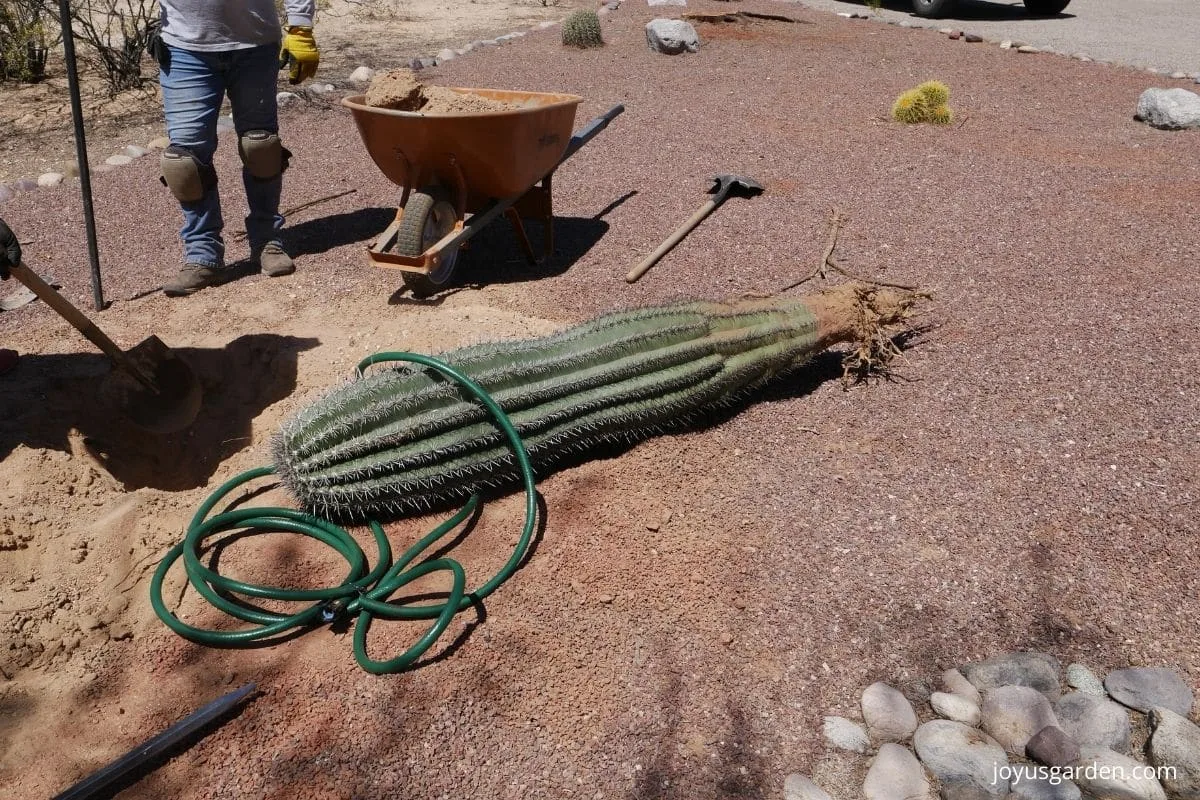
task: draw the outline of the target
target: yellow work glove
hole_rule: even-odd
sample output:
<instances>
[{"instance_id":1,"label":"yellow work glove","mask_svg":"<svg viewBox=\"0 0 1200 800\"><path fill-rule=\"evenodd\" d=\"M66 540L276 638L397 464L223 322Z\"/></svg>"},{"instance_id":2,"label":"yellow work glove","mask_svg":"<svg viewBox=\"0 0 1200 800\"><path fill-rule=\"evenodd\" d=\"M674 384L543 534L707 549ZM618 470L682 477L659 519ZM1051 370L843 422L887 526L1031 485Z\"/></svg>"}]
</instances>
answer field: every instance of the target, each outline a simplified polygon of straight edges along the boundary
<instances>
[{"instance_id":1,"label":"yellow work glove","mask_svg":"<svg viewBox=\"0 0 1200 800\"><path fill-rule=\"evenodd\" d=\"M320 56L311 27L289 26L283 40L279 60L280 68L290 67L289 82L294 85L314 76L317 71Z\"/></svg>"}]
</instances>

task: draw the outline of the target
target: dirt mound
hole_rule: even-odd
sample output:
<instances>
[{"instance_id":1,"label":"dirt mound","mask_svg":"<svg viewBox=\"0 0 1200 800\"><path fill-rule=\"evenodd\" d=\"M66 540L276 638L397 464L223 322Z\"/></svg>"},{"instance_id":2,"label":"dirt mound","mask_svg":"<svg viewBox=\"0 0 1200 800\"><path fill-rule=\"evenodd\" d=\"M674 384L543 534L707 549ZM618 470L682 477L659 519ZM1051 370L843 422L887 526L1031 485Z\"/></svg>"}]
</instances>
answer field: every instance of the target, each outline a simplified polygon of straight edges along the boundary
<instances>
[{"instance_id":1,"label":"dirt mound","mask_svg":"<svg viewBox=\"0 0 1200 800\"><path fill-rule=\"evenodd\" d=\"M411 69L402 68L375 75L365 95L366 104L375 107L435 114L451 114L482 113L515 109L521 106L445 87L425 86L420 83Z\"/></svg>"}]
</instances>

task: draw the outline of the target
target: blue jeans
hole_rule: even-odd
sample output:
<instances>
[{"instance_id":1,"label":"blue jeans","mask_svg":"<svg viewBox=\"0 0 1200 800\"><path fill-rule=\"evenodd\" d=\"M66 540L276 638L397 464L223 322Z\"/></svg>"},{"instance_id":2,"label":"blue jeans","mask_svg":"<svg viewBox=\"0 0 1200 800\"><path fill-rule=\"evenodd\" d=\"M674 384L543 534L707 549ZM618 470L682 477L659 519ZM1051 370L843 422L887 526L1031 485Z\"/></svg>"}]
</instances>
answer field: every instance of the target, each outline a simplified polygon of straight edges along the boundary
<instances>
[{"instance_id":1,"label":"blue jeans","mask_svg":"<svg viewBox=\"0 0 1200 800\"><path fill-rule=\"evenodd\" d=\"M223 99L228 93L237 136L254 129L278 133L276 90L279 44L270 44L248 49L219 52L196 52L169 45L170 62L159 72L169 142L189 149L203 164L211 166L217 146L217 123ZM219 268L224 266L223 218L217 186L211 187L197 202L181 202L185 222L181 231L185 263ZM246 229L252 253L257 254L268 243L280 244L278 233L285 221L279 213L282 176L266 180L256 178L243 168L243 180L249 208Z\"/></svg>"}]
</instances>

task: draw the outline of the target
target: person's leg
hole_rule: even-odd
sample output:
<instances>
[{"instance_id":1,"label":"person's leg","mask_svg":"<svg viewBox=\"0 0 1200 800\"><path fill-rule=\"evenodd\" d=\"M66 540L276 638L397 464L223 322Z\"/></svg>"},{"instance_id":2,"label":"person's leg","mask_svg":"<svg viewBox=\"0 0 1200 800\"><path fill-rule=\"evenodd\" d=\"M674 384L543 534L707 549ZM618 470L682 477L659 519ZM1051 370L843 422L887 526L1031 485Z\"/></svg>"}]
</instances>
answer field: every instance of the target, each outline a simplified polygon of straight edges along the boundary
<instances>
[{"instance_id":1,"label":"person's leg","mask_svg":"<svg viewBox=\"0 0 1200 800\"><path fill-rule=\"evenodd\" d=\"M273 276L292 272L291 260L283 250L279 233L285 221L279 211L283 172L289 155L278 137L278 115L276 102L279 46L275 44L234 52L228 82L228 89L243 168L243 178L249 209L246 226L252 257L260 262L264 271Z\"/></svg>"},{"instance_id":2,"label":"person's leg","mask_svg":"<svg viewBox=\"0 0 1200 800\"><path fill-rule=\"evenodd\" d=\"M224 266L223 220L212 162L217 145L217 121L224 93L224 79L221 73L221 54L193 52L169 46L170 58L160 76L167 130L172 152L164 156L164 171L196 172L181 180L200 184L195 191L172 184L172 177L167 179L183 210L184 224L181 230L185 264L219 269Z\"/></svg>"}]
</instances>

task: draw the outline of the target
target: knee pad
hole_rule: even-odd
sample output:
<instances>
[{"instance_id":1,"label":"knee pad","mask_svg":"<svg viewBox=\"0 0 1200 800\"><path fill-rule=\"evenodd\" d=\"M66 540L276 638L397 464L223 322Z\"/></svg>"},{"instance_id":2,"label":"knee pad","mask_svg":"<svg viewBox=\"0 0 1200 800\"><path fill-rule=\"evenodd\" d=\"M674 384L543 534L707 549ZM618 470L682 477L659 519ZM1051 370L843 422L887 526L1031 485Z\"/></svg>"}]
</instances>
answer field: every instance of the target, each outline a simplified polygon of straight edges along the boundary
<instances>
[{"instance_id":1,"label":"knee pad","mask_svg":"<svg viewBox=\"0 0 1200 800\"><path fill-rule=\"evenodd\" d=\"M196 202L203 198L205 192L217 185L217 176L213 167L202 163L188 148L173 144L164 150L160 160L162 174L160 180L180 202Z\"/></svg>"},{"instance_id":2,"label":"knee pad","mask_svg":"<svg viewBox=\"0 0 1200 800\"><path fill-rule=\"evenodd\" d=\"M249 130L239 137L238 146L239 154L247 172L253 177L260 180L271 180L281 175L286 168L291 154L282 144L278 134L263 130Z\"/></svg>"}]
</instances>

